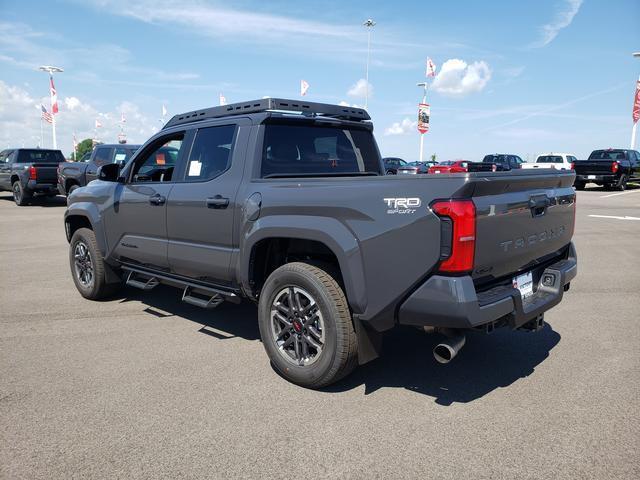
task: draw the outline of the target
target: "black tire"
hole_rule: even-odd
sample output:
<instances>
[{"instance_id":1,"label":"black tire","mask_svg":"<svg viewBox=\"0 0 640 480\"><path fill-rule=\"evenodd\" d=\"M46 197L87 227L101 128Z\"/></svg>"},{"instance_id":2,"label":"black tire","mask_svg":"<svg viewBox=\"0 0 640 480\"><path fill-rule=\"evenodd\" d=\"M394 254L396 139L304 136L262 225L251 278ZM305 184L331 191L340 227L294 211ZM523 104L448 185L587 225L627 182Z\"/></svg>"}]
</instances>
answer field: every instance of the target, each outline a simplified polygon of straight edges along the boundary
<instances>
[{"instance_id":1,"label":"black tire","mask_svg":"<svg viewBox=\"0 0 640 480\"><path fill-rule=\"evenodd\" d=\"M79 228L73 235L70 244L69 257L71 273L76 287L82 296L88 299L97 300L105 298L113 294L120 286L121 284L107 283L105 271L106 270L103 258L97 245L95 234L91 229L85 228ZM88 256L82 256L82 250L86 250ZM87 267L91 270L90 279L88 278Z\"/></svg>"},{"instance_id":2,"label":"black tire","mask_svg":"<svg viewBox=\"0 0 640 480\"><path fill-rule=\"evenodd\" d=\"M12 189L14 201L18 206L24 206L28 204L32 196L30 192L22 187L20 181L15 181L12 185Z\"/></svg>"},{"instance_id":3,"label":"black tire","mask_svg":"<svg viewBox=\"0 0 640 480\"><path fill-rule=\"evenodd\" d=\"M574 187L575 185L576 190L580 190L581 191L585 189L585 183L583 182L575 182Z\"/></svg>"},{"instance_id":4,"label":"black tire","mask_svg":"<svg viewBox=\"0 0 640 480\"><path fill-rule=\"evenodd\" d=\"M274 368L288 381L307 388L321 388L339 380L353 371L357 364L357 341L349 307L344 292L334 277L319 267L301 262L292 262L279 267L267 279L260 295L259 306L259 326L263 345ZM298 297L294 301L300 308L291 308L288 299ZM289 327L278 319L285 316L291 319ZM315 305L314 313L302 315L306 310ZM314 342L322 347L320 351L313 346ZM287 298L286 306L281 300ZM301 353L301 358L292 358Z\"/></svg>"},{"instance_id":5,"label":"black tire","mask_svg":"<svg viewBox=\"0 0 640 480\"><path fill-rule=\"evenodd\" d=\"M627 186L628 179L628 175L623 174L620 178L617 184L614 185L615 190L620 191L625 191Z\"/></svg>"},{"instance_id":6,"label":"black tire","mask_svg":"<svg viewBox=\"0 0 640 480\"><path fill-rule=\"evenodd\" d=\"M80 187L78 186L80 185L74 184L70 186L67 192L67 196L69 196L72 192L78 188Z\"/></svg>"},{"instance_id":7,"label":"black tire","mask_svg":"<svg viewBox=\"0 0 640 480\"><path fill-rule=\"evenodd\" d=\"M387 175L394 175L398 172L392 170L388 170L384 173Z\"/></svg>"}]
</instances>

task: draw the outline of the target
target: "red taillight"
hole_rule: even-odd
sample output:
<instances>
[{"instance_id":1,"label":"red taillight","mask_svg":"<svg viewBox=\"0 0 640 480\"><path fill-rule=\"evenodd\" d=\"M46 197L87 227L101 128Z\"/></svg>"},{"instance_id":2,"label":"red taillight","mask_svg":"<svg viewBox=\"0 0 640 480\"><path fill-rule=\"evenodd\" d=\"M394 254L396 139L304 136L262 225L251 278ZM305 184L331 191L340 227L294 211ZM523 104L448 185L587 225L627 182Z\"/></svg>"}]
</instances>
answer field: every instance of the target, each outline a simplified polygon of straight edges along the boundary
<instances>
[{"instance_id":1,"label":"red taillight","mask_svg":"<svg viewBox=\"0 0 640 480\"><path fill-rule=\"evenodd\" d=\"M612 173L616 173L618 171L619 167L619 163L616 161L614 161L611 166L611 171Z\"/></svg>"},{"instance_id":2,"label":"red taillight","mask_svg":"<svg viewBox=\"0 0 640 480\"><path fill-rule=\"evenodd\" d=\"M571 170L575 170L575 162L571 162L570 167Z\"/></svg>"},{"instance_id":3,"label":"red taillight","mask_svg":"<svg viewBox=\"0 0 640 480\"><path fill-rule=\"evenodd\" d=\"M446 200L444 201L437 201L431 205L432 210L439 216L450 218L452 222L452 233L451 252L448 258L444 259L440 265L439 272L458 273L468 272L473 269L476 234L476 212L474 204L471 200Z\"/></svg>"},{"instance_id":4,"label":"red taillight","mask_svg":"<svg viewBox=\"0 0 640 480\"><path fill-rule=\"evenodd\" d=\"M497 166L496 164L492 164L492 172L496 172L497 170Z\"/></svg>"},{"instance_id":5,"label":"red taillight","mask_svg":"<svg viewBox=\"0 0 640 480\"><path fill-rule=\"evenodd\" d=\"M34 166L30 166L29 171L29 179L32 180L36 180L37 178L37 174L36 169Z\"/></svg>"}]
</instances>

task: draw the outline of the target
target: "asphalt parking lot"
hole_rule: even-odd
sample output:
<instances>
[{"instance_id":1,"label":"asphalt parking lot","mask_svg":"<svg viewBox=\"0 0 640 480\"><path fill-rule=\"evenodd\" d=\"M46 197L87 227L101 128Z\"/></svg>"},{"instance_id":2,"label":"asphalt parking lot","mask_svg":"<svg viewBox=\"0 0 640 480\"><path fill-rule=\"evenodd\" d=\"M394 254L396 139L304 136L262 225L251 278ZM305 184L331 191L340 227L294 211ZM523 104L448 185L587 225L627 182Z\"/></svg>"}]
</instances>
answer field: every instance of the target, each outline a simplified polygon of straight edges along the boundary
<instances>
[{"instance_id":1,"label":"asphalt parking lot","mask_svg":"<svg viewBox=\"0 0 640 480\"><path fill-rule=\"evenodd\" d=\"M446 367L436 363L430 353L437 340L410 329L393 331L385 340L384 355L324 392L305 390L283 381L271 368L258 337L255 307L226 304L210 313L179 302L179 291L161 287L147 294L129 289L113 300L93 304L81 298L70 277L62 221L64 198L19 208L7 193L0 194L0 478L327 478L523 478L640 479L640 188L620 194L592 188L579 193L575 240L579 257L579 274L562 303L546 315L547 327L539 333L509 332L470 336L459 357Z\"/></svg>"}]
</instances>

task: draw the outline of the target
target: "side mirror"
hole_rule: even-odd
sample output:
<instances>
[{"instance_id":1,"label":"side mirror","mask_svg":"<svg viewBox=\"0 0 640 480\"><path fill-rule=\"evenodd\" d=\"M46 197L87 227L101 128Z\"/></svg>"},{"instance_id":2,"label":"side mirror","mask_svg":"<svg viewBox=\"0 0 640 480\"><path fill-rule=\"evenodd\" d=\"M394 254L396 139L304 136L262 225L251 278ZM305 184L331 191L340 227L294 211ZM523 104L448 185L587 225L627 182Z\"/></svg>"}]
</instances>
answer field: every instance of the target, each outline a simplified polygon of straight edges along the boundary
<instances>
[{"instance_id":1,"label":"side mirror","mask_svg":"<svg viewBox=\"0 0 640 480\"><path fill-rule=\"evenodd\" d=\"M121 181L120 172L121 166L115 163L104 165L98 168L97 172L97 176L99 180L111 182L117 182Z\"/></svg>"}]
</instances>

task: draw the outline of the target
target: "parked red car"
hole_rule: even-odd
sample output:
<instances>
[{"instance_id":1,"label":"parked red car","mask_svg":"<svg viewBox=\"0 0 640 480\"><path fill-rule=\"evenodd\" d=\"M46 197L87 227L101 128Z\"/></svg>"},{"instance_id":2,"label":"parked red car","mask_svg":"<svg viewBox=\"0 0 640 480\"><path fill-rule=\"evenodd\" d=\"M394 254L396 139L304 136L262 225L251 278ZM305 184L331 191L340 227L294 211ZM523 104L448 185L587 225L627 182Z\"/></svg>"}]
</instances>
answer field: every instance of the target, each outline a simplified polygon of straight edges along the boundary
<instances>
[{"instance_id":1,"label":"parked red car","mask_svg":"<svg viewBox=\"0 0 640 480\"><path fill-rule=\"evenodd\" d=\"M453 173L463 173L467 172L468 164L470 162L463 160L457 160L455 161L449 161L441 162L434 166L430 167L428 173L430 174Z\"/></svg>"}]
</instances>

